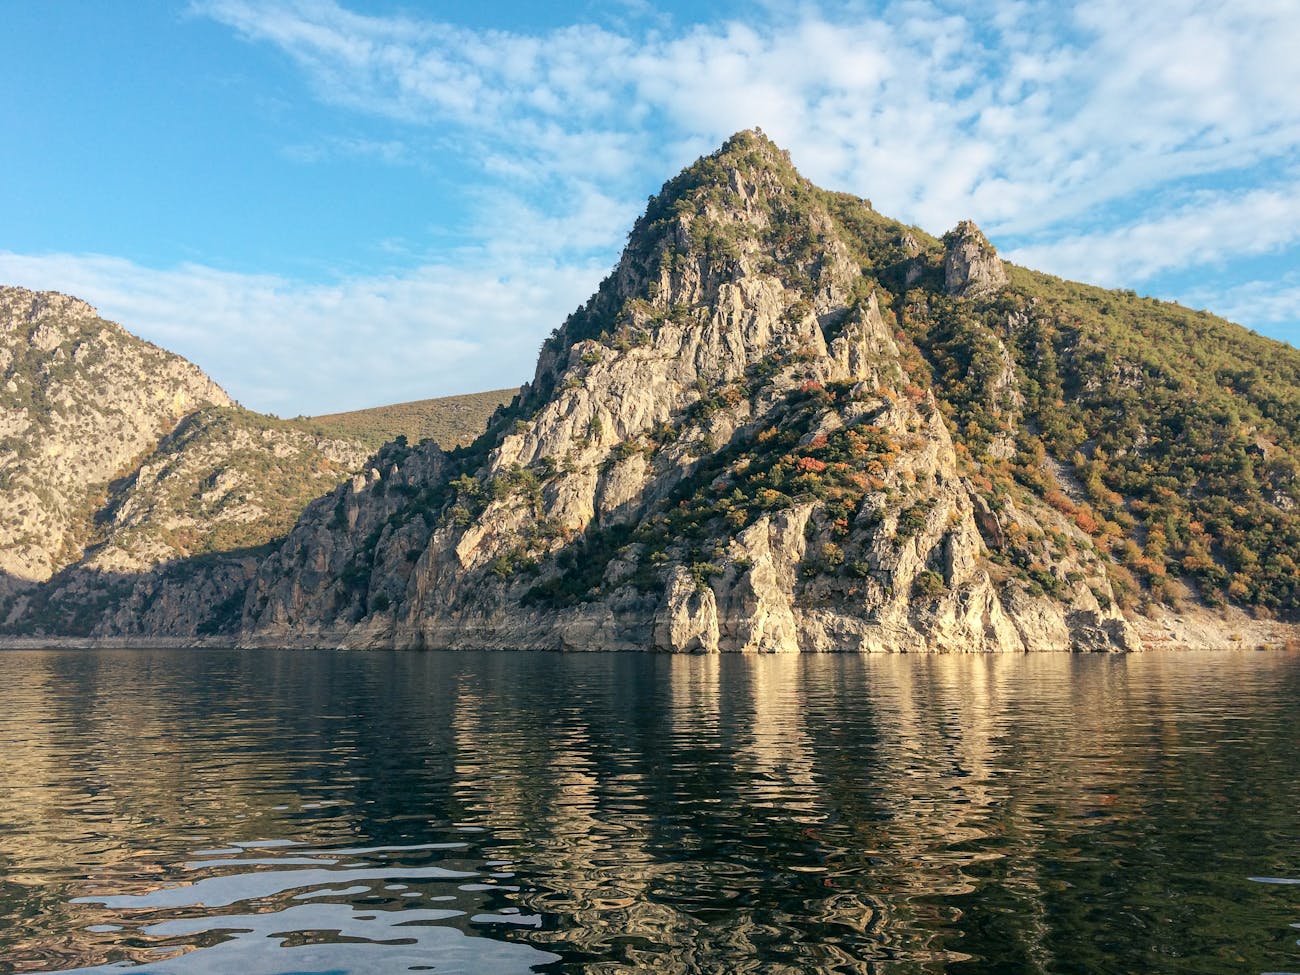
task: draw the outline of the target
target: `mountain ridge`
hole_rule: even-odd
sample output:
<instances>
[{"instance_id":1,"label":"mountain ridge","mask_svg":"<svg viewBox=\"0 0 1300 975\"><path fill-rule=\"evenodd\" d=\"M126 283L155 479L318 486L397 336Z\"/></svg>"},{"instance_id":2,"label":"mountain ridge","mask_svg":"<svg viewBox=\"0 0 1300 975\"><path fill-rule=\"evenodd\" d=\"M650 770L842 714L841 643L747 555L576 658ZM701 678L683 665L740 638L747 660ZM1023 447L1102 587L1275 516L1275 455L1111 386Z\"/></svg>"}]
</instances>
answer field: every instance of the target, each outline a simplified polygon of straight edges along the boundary
<instances>
[{"instance_id":1,"label":"mountain ridge","mask_svg":"<svg viewBox=\"0 0 1300 975\"><path fill-rule=\"evenodd\" d=\"M75 557L96 505L93 493L119 475L188 412L201 406L232 406L229 396L198 368L104 320L86 302L61 294L0 287L0 478L0 571L21 582L41 582ZM135 380L146 373L151 381L146 387Z\"/></svg>"},{"instance_id":2,"label":"mountain ridge","mask_svg":"<svg viewBox=\"0 0 1300 975\"><path fill-rule=\"evenodd\" d=\"M269 644L326 641L364 645L608 647L654 646L669 650L912 649L1001 649L1069 643L1132 646L1136 642L1114 607L1105 573L1091 572L1111 608L1103 608L1089 586L1075 587L1076 605L1053 616L1050 601L1023 594L1018 631L980 568L974 514L953 490L932 491L926 512L909 505L907 528L926 541L892 546L901 512L881 503L883 532L871 534L859 584L818 580L826 603L872 591L870 613L800 606L809 589L794 576L801 565L820 578L802 537L825 506L766 487L774 511L734 510L741 533L725 532L713 516L698 548L654 545L681 525L652 511L724 441L732 442L755 393L725 390L766 361L784 374L778 394L825 393L826 381L856 386L889 374L891 405L873 402L892 437L910 435L935 417L933 401L909 403L895 391L906 385L873 288L852 289L861 279L825 211L798 205L814 192L767 140L745 135L667 184L634 229L622 261L597 292L543 347L535 377L517 403L513 429L488 438L481 468L467 463L433 479L458 484L440 523L411 529L385 502L385 521L402 525L386 552L383 531L323 576L316 603L294 582L295 595L283 598L284 579L298 579L293 566L313 562L317 526L300 525L262 575L245 610L245 640ZM942 430L908 459L930 477L954 468ZM812 529L821 559L843 566L838 520ZM365 518L365 489L352 486L337 501L350 523ZM978 246L950 287L986 279ZM806 479L825 471L828 462L806 453L798 459ZM652 446L647 434L672 420L672 441ZM913 604L913 584L922 586L940 607ZM348 606L341 623L319 612L322 604ZM808 446L830 435L810 431L786 447ZM963 525L959 540L945 542L948 517ZM657 473L648 469L647 450L667 456ZM345 577L382 591L342 591ZM771 348L795 361L793 371L765 354ZM743 155L747 167L722 163L728 153ZM625 519L662 518L627 529ZM721 551L729 533L738 550ZM698 457L682 437L699 440ZM734 195L724 207L715 191ZM801 291L787 301L786 283Z\"/></svg>"},{"instance_id":3,"label":"mountain ridge","mask_svg":"<svg viewBox=\"0 0 1300 975\"><path fill-rule=\"evenodd\" d=\"M411 444L430 439L447 449L468 445L481 432L496 409L507 404L520 391L515 387L424 399L342 412L295 418L305 426L354 438L375 449L402 436Z\"/></svg>"},{"instance_id":4,"label":"mountain ridge","mask_svg":"<svg viewBox=\"0 0 1300 975\"><path fill-rule=\"evenodd\" d=\"M812 187L779 149L757 131L740 134L666 183L636 223L617 267L543 345L534 377L473 444L447 452L432 444L388 443L350 480L309 504L284 540L241 561L241 580L197 597L180 582L148 590L154 617L142 615L141 593L104 609L90 633L100 638L223 638L251 646L645 648L678 651L1137 649L1143 642L1228 643L1233 629L1276 643L1291 631L1269 617L1295 618L1296 480L1300 403L1287 377L1300 375L1300 354L1212 317L1007 266L975 225L965 221L940 239L876 213L868 201ZM1193 344L1186 361L1169 361L1157 338L1175 336Z\"/></svg>"}]
</instances>

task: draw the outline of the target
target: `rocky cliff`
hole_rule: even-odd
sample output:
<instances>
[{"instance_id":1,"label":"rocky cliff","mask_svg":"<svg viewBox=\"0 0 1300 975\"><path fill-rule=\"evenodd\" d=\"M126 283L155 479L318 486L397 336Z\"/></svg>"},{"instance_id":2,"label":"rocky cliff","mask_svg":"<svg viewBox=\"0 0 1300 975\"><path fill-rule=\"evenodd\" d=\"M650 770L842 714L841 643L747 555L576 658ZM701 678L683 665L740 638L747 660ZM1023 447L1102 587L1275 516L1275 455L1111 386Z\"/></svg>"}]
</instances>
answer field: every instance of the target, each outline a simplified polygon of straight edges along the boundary
<instances>
[{"instance_id":1,"label":"rocky cliff","mask_svg":"<svg viewBox=\"0 0 1300 975\"><path fill-rule=\"evenodd\" d=\"M431 449L383 454L369 470L310 508L277 553L262 564L244 607L243 640L248 644L728 651L1130 649L1139 645L1112 594L1104 561L1077 525L1031 495L991 502L969 479L935 396L913 380L895 335L895 300L878 271L848 244L833 201L798 177L785 154L757 133L743 133L665 186L635 229L619 264L592 299L544 345L534 380L475 448L447 456ZM989 295L1007 282L1001 264L979 231L964 223L930 266L918 258L915 237L858 202L854 216L920 277L941 275L941 290L962 300ZM1030 551L1051 588L990 558L990 548L1014 543Z\"/></svg>"},{"instance_id":2,"label":"rocky cliff","mask_svg":"<svg viewBox=\"0 0 1300 975\"><path fill-rule=\"evenodd\" d=\"M309 502L336 485L364 463L370 450L353 441L321 436L276 419L234 407L206 407L185 417L130 474L111 484L82 557L35 591L16 598L9 614L11 627L39 626L49 633L81 633L91 636L207 633L227 628L239 618L243 592L270 546L287 533Z\"/></svg>"}]
</instances>

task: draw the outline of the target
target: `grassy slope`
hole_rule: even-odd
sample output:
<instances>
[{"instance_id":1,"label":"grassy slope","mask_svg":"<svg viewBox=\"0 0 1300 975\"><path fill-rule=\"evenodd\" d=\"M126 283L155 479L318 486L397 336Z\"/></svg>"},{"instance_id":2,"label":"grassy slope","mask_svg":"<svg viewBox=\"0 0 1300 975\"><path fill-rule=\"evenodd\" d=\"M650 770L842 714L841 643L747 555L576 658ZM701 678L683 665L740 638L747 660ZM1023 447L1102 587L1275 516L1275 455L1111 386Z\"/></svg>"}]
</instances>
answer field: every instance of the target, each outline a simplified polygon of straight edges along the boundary
<instances>
[{"instance_id":1,"label":"grassy slope","mask_svg":"<svg viewBox=\"0 0 1300 975\"><path fill-rule=\"evenodd\" d=\"M470 443L485 429L488 420L498 406L509 403L518 390L510 388L476 393L421 400L354 411L303 418L296 422L315 432L358 440L376 448L403 435L412 444L430 438L446 450Z\"/></svg>"}]
</instances>

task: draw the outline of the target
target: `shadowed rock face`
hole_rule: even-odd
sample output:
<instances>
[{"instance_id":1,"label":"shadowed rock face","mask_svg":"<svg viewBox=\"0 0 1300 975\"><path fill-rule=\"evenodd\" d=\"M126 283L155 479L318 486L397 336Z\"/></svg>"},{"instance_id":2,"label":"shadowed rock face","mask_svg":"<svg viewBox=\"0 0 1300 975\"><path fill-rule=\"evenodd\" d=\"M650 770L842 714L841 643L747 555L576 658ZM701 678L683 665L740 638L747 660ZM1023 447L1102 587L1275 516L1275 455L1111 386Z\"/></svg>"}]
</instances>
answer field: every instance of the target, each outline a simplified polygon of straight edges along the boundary
<instances>
[{"instance_id":1,"label":"shadowed rock face","mask_svg":"<svg viewBox=\"0 0 1300 975\"><path fill-rule=\"evenodd\" d=\"M287 533L309 500L330 489L365 460L369 451L345 437L332 437L239 408L218 385L191 363L141 340L102 318L85 302L60 294L0 287L0 626L11 632L61 634L192 633L219 618L238 622L242 602L234 593L247 585L258 563L254 549Z\"/></svg>"},{"instance_id":2,"label":"shadowed rock face","mask_svg":"<svg viewBox=\"0 0 1300 975\"><path fill-rule=\"evenodd\" d=\"M310 507L277 554L262 563L244 609L244 642L251 644L735 651L1129 649L1137 642L1111 601L1103 565L1081 553L1051 567L1068 583L1053 597L991 577L972 488L960 470L947 426L931 394L911 383L882 300L883 286L843 241L843 230L823 199L761 134L743 133L666 185L635 228L620 262L595 295L545 343L533 382L474 450L450 456L426 449L388 452L364 474ZM973 225L962 225L942 261L953 294L978 294L1005 280L999 261ZM1077 532L1047 510L1024 509L1016 523ZM914 261L920 245L911 237L899 256Z\"/></svg>"}]
</instances>

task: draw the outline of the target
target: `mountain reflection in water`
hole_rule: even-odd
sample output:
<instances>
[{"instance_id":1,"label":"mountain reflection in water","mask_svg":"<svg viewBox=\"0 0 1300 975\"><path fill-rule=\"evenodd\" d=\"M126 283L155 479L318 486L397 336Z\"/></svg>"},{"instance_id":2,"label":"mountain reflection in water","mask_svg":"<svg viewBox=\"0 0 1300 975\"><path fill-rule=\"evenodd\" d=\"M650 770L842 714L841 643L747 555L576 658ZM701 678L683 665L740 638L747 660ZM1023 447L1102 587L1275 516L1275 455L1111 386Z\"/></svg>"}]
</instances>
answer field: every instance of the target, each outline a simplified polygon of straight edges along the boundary
<instances>
[{"instance_id":1,"label":"mountain reflection in water","mask_svg":"<svg viewBox=\"0 0 1300 975\"><path fill-rule=\"evenodd\" d=\"M445 654L172 651L0 652L0 959L3 970L178 973L395 972L1187 972L1300 971L1300 752L1300 656L1280 652L1082 657L1059 656L682 658L645 655Z\"/></svg>"}]
</instances>

